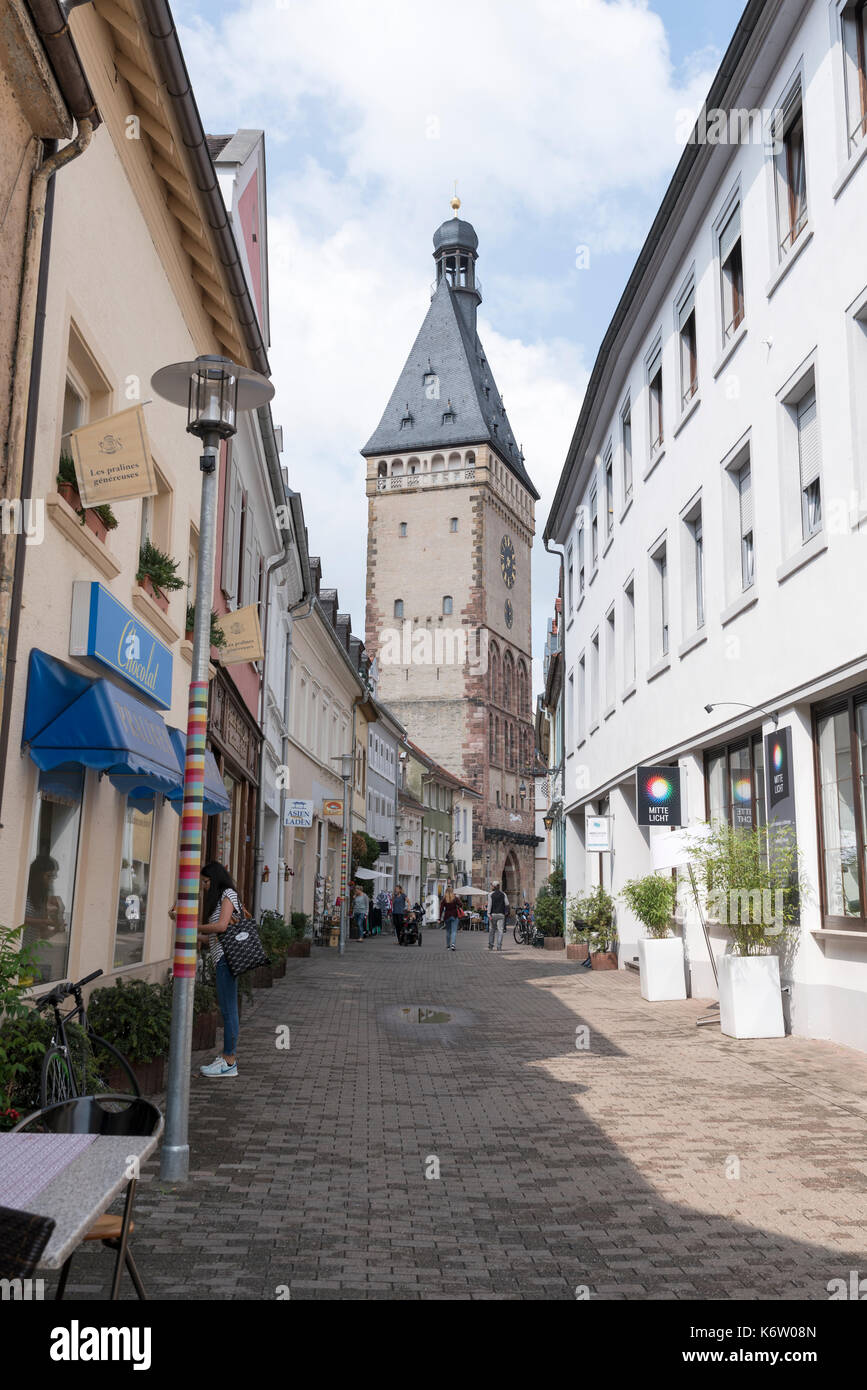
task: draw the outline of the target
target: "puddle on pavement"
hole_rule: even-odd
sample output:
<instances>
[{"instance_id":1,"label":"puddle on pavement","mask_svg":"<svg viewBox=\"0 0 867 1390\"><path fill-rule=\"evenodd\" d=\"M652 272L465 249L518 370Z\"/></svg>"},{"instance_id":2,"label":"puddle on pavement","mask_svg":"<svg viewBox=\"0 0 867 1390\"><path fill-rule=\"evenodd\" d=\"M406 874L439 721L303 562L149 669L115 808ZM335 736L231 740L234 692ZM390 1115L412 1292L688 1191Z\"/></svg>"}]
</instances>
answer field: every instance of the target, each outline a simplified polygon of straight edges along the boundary
<instances>
[{"instance_id":1,"label":"puddle on pavement","mask_svg":"<svg viewBox=\"0 0 867 1390\"><path fill-rule=\"evenodd\" d=\"M417 1007L405 1007L401 1009L401 1016L404 1021L420 1024L440 1024L450 1022L452 1016L449 1012L415 1006Z\"/></svg>"}]
</instances>

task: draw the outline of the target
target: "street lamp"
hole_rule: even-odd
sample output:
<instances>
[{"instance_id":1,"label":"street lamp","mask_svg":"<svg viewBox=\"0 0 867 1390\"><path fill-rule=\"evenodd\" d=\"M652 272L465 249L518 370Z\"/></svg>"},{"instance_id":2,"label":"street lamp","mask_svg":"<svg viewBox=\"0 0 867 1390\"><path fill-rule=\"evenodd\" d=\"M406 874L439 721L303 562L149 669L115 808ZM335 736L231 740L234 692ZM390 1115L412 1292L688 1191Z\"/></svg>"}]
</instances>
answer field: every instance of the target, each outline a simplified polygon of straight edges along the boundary
<instances>
[{"instance_id":1,"label":"street lamp","mask_svg":"<svg viewBox=\"0 0 867 1390\"><path fill-rule=\"evenodd\" d=\"M345 953L349 855L348 832L348 789L354 766L354 754L350 752L335 756L332 760L340 763L340 775L343 782L343 811L341 865L341 903L338 952L340 956Z\"/></svg>"},{"instance_id":2,"label":"street lamp","mask_svg":"<svg viewBox=\"0 0 867 1390\"><path fill-rule=\"evenodd\" d=\"M546 830L550 832L554 825L555 821L554 815L549 810L543 817L543 823Z\"/></svg>"},{"instance_id":3,"label":"street lamp","mask_svg":"<svg viewBox=\"0 0 867 1390\"><path fill-rule=\"evenodd\" d=\"M717 708L724 705L731 706L735 706L747 709L757 709L773 721L774 727L778 727L779 721L779 715L775 712L770 712L759 706L755 706L741 702L726 701L704 704L705 711L710 714Z\"/></svg>"},{"instance_id":4,"label":"street lamp","mask_svg":"<svg viewBox=\"0 0 867 1390\"><path fill-rule=\"evenodd\" d=\"M177 908L173 968L174 977L165 1137L161 1157L161 1178L171 1181L186 1181L189 1168L189 1087L202 847L204 766L207 728L210 618L214 590L217 463L220 442L235 435L237 415L268 403L275 389L265 377L220 356L204 355L194 360L172 364L157 371L151 379L151 387L160 397L187 408L187 431L202 440L200 467L202 477L194 631L185 756L184 792L176 902Z\"/></svg>"},{"instance_id":5,"label":"street lamp","mask_svg":"<svg viewBox=\"0 0 867 1390\"><path fill-rule=\"evenodd\" d=\"M522 779L518 791L519 791L519 795L522 805L526 797L527 791L527 787L522 777Z\"/></svg>"}]
</instances>

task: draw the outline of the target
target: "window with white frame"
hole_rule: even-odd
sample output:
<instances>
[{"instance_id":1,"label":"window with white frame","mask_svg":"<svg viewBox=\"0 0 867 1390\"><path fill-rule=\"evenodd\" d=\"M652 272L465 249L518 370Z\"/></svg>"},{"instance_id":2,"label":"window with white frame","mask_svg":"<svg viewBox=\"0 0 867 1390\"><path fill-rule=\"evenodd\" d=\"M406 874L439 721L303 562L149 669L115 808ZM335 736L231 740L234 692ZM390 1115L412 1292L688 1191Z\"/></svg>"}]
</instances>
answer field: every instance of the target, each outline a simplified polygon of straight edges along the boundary
<instances>
[{"instance_id":1,"label":"window with white frame","mask_svg":"<svg viewBox=\"0 0 867 1390\"><path fill-rule=\"evenodd\" d=\"M584 545L584 528L583 517L577 535L578 588L578 595L579 599L583 596L585 589L585 568Z\"/></svg>"},{"instance_id":2,"label":"window with white frame","mask_svg":"<svg viewBox=\"0 0 867 1390\"><path fill-rule=\"evenodd\" d=\"M845 5L841 14L845 83L846 123L849 153L859 146L867 135L867 0L855 0Z\"/></svg>"},{"instance_id":3,"label":"window with white frame","mask_svg":"<svg viewBox=\"0 0 867 1390\"><path fill-rule=\"evenodd\" d=\"M598 629L593 635L591 639L590 699L590 724L592 728L597 724L599 715L600 660L600 638Z\"/></svg>"},{"instance_id":4,"label":"window with white frame","mask_svg":"<svg viewBox=\"0 0 867 1390\"><path fill-rule=\"evenodd\" d=\"M635 600L634 581L630 578L624 589L624 684L627 689L634 683L636 672L636 656L635 643L636 639L635 624Z\"/></svg>"},{"instance_id":5,"label":"window with white frame","mask_svg":"<svg viewBox=\"0 0 867 1390\"><path fill-rule=\"evenodd\" d=\"M722 337L724 345L732 338L744 319L745 310L740 200L738 200L728 213L718 233L718 260L719 264L722 312Z\"/></svg>"},{"instance_id":6,"label":"window with white frame","mask_svg":"<svg viewBox=\"0 0 867 1390\"><path fill-rule=\"evenodd\" d=\"M606 510L605 517L605 529L606 539L610 539L613 533L614 521L614 494L612 445L609 443L604 460L605 506Z\"/></svg>"},{"instance_id":7,"label":"window with white frame","mask_svg":"<svg viewBox=\"0 0 867 1390\"><path fill-rule=\"evenodd\" d=\"M794 406L797 437L802 536L805 542L822 529L822 511L819 436L815 385L811 385Z\"/></svg>"},{"instance_id":8,"label":"window with white frame","mask_svg":"<svg viewBox=\"0 0 867 1390\"><path fill-rule=\"evenodd\" d=\"M590 521L591 543L591 562L594 572L597 566L598 558L598 499L597 486L594 481L590 494Z\"/></svg>"},{"instance_id":9,"label":"window with white frame","mask_svg":"<svg viewBox=\"0 0 867 1390\"><path fill-rule=\"evenodd\" d=\"M567 752L572 752L573 746L575 688L574 673L570 672L567 679L566 722L566 742Z\"/></svg>"},{"instance_id":10,"label":"window with white frame","mask_svg":"<svg viewBox=\"0 0 867 1390\"><path fill-rule=\"evenodd\" d=\"M680 370L681 407L683 411L698 392L697 352L697 339L694 283L691 283L681 299L677 311Z\"/></svg>"},{"instance_id":11,"label":"window with white frame","mask_svg":"<svg viewBox=\"0 0 867 1390\"><path fill-rule=\"evenodd\" d=\"M605 686L605 705L608 710L615 705L616 698L616 628L615 609L613 604L606 616L606 626L605 669L606 673Z\"/></svg>"},{"instance_id":12,"label":"window with white frame","mask_svg":"<svg viewBox=\"0 0 867 1390\"><path fill-rule=\"evenodd\" d=\"M650 453L652 458L661 448L664 441L663 418L663 395L662 354L661 345L657 345L649 357L646 366L646 373L649 407Z\"/></svg>"},{"instance_id":13,"label":"window with white frame","mask_svg":"<svg viewBox=\"0 0 867 1390\"><path fill-rule=\"evenodd\" d=\"M623 468L622 466L624 504L628 502L632 495L633 487L632 431L630 399L628 397L621 411L621 442L623 457Z\"/></svg>"},{"instance_id":14,"label":"window with white frame","mask_svg":"<svg viewBox=\"0 0 867 1390\"><path fill-rule=\"evenodd\" d=\"M749 589L755 581L755 553L751 461L747 460L739 467L734 475L737 489L740 545L740 568L741 586L743 590Z\"/></svg>"},{"instance_id":15,"label":"window with white frame","mask_svg":"<svg viewBox=\"0 0 867 1390\"><path fill-rule=\"evenodd\" d=\"M586 738L586 720L587 710L586 701L587 697L586 682L586 659L583 652L579 659L578 666L577 699L577 739L579 744Z\"/></svg>"},{"instance_id":16,"label":"window with white frame","mask_svg":"<svg viewBox=\"0 0 867 1390\"><path fill-rule=\"evenodd\" d=\"M574 607L574 580L573 547L570 542L567 552L567 612L571 617Z\"/></svg>"},{"instance_id":17,"label":"window with white frame","mask_svg":"<svg viewBox=\"0 0 867 1390\"><path fill-rule=\"evenodd\" d=\"M651 573L653 610L650 638L651 665L669 654L669 611L667 543L664 539L655 549L651 556Z\"/></svg>"},{"instance_id":18,"label":"window with white frame","mask_svg":"<svg viewBox=\"0 0 867 1390\"><path fill-rule=\"evenodd\" d=\"M784 98L774 125L774 169L779 257L783 257L789 252L806 225L808 215L802 91L799 78Z\"/></svg>"},{"instance_id":19,"label":"window with white frame","mask_svg":"<svg viewBox=\"0 0 867 1390\"><path fill-rule=\"evenodd\" d=\"M705 576L702 505L699 498L682 516L685 533L685 544L683 548L683 568L682 572L684 631L686 635L699 631L705 624Z\"/></svg>"}]
</instances>

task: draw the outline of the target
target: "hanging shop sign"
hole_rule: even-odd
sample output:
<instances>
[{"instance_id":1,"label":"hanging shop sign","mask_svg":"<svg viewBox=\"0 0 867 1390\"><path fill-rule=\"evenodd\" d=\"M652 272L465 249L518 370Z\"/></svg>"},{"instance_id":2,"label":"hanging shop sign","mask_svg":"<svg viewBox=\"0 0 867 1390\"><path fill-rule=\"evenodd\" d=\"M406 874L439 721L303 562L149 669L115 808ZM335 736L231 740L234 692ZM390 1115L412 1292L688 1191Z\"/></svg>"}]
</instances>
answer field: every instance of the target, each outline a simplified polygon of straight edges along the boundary
<instances>
[{"instance_id":1,"label":"hanging shop sign","mask_svg":"<svg viewBox=\"0 0 867 1390\"><path fill-rule=\"evenodd\" d=\"M223 666L245 662L255 662L265 659L257 605L251 605L220 617L219 624L225 637L225 644L219 650L220 661Z\"/></svg>"},{"instance_id":2,"label":"hanging shop sign","mask_svg":"<svg viewBox=\"0 0 867 1390\"><path fill-rule=\"evenodd\" d=\"M322 804L322 812L323 818L334 817L342 817L343 813L343 804L342 800L324 800Z\"/></svg>"},{"instance_id":3,"label":"hanging shop sign","mask_svg":"<svg viewBox=\"0 0 867 1390\"><path fill-rule=\"evenodd\" d=\"M313 810L314 804L312 800L298 799L292 799L285 802L283 823L285 827L308 828L313 826Z\"/></svg>"},{"instance_id":4,"label":"hanging shop sign","mask_svg":"<svg viewBox=\"0 0 867 1390\"><path fill-rule=\"evenodd\" d=\"M641 826L680 826L682 822L681 815L681 771L679 766L650 765L637 767L636 782L637 823Z\"/></svg>"},{"instance_id":5,"label":"hanging shop sign","mask_svg":"<svg viewBox=\"0 0 867 1390\"><path fill-rule=\"evenodd\" d=\"M792 793L792 780L791 776L792 756L791 728L787 726L765 737L765 758L768 812L768 819L794 822L794 799Z\"/></svg>"},{"instance_id":6,"label":"hanging shop sign","mask_svg":"<svg viewBox=\"0 0 867 1390\"><path fill-rule=\"evenodd\" d=\"M138 405L113 415L78 428L70 433L69 440L81 502L84 507L154 495L158 491L142 406Z\"/></svg>"},{"instance_id":7,"label":"hanging shop sign","mask_svg":"<svg viewBox=\"0 0 867 1390\"><path fill-rule=\"evenodd\" d=\"M611 848L610 837L610 817L585 814L585 847L587 852L610 852Z\"/></svg>"},{"instance_id":8,"label":"hanging shop sign","mask_svg":"<svg viewBox=\"0 0 867 1390\"><path fill-rule=\"evenodd\" d=\"M126 608L101 584L95 581L74 581L69 650L71 656L90 658L120 676L138 691L148 696L161 708L169 709L172 697L172 653L135 614Z\"/></svg>"}]
</instances>

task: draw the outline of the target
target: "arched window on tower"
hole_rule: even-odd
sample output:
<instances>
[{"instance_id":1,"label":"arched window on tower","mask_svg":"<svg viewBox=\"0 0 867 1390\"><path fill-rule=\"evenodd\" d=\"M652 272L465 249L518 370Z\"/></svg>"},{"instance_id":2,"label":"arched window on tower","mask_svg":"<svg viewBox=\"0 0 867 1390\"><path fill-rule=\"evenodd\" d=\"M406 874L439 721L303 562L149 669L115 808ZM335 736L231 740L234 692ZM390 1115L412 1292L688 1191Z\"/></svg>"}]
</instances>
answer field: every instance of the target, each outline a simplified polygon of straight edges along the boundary
<instances>
[{"instance_id":1,"label":"arched window on tower","mask_svg":"<svg viewBox=\"0 0 867 1390\"><path fill-rule=\"evenodd\" d=\"M495 754L495 743L494 720L494 716L489 713L489 759L493 759Z\"/></svg>"},{"instance_id":2,"label":"arched window on tower","mask_svg":"<svg viewBox=\"0 0 867 1390\"><path fill-rule=\"evenodd\" d=\"M401 619L404 617L404 603L402 599L396 599L394 602L394 610L393 617Z\"/></svg>"},{"instance_id":3,"label":"arched window on tower","mask_svg":"<svg viewBox=\"0 0 867 1390\"><path fill-rule=\"evenodd\" d=\"M499 651L495 643L490 646L490 653L489 657L490 665L490 698L492 703L496 705L500 703L500 672L499 668L500 664Z\"/></svg>"},{"instance_id":4,"label":"arched window on tower","mask_svg":"<svg viewBox=\"0 0 867 1390\"><path fill-rule=\"evenodd\" d=\"M513 710L514 688L514 666L513 659L510 652L506 652L503 663L503 704L508 710Z\"/></svg>"},{"instance_id":5,"label":"arched window on tower","mask_svg":"<svg viewBox=\"0 0 867 1390\"><path fill-rule=\"evenodd\" d=\"M444 472L446 466L445 459L442 455L438 454L433 456L431 463L431 472Z\"/></svg>"},{"instance_id":6,"label":"arched window on tower","mask_svg":"<svg viewBox=\"0 0 867 1390\"><path fill-rule=\"evenodd\" d=\"M449 595L444 595L442 602L442 611L443 615L452 615L453 611L453 597Z\"/></svg>"}]
</instances>

